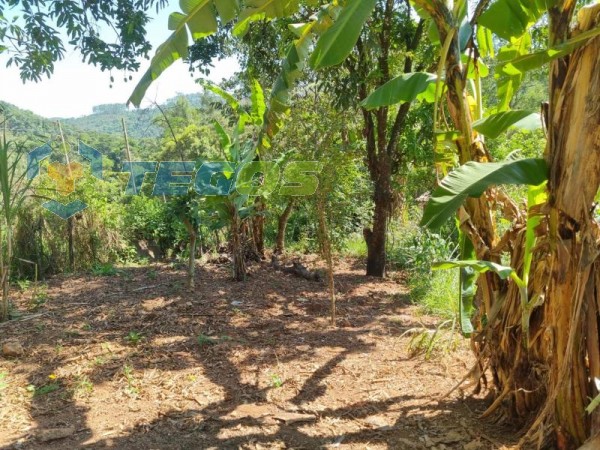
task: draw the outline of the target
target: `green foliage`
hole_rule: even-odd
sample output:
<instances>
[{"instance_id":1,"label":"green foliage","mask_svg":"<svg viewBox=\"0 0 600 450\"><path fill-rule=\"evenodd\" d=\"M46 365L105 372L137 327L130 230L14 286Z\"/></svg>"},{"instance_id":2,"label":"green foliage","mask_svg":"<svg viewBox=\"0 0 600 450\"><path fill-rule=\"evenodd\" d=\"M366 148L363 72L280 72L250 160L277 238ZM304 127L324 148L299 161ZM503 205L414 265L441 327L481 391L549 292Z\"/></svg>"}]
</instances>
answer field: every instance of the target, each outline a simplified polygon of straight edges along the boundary
<instances>
[{"instance_id":1,"label":"green foliage","mask_svg":"<svg viewBox=\"0 0 600 450\"><path fill-rule=\"evenodd\" d=\"M158 47L149 68L145 73L127 102L138 107L150 85L169 67L177 60L187 58L190 43L188 33L194 41L218 32L218 22L225 24L234 19L238 11L238 0L192 0L179 3L183 12L173 12L169 18L169 30L174 31L165 42ZM248 24L254 21L286 16L296 11L298 6L298 0L252 0L245 3L247 8L242 11L234 28L234 33L240 35L247 31Z\"/></svg>"},{"instance_id":2,"label":"green foliage","mask_svg":"<svg viewBox=\"0 0 600 450\"><path fill-rule=\"evenodd\" d=\"M429 276L424 274L413 274L409 277L408 284L410 291L410 298L412 302L420 306L421 310L424 314L428 314L447 319L453 319L457 317L458 313L458 305L456 299L456 295L459 290L459 277L458 271L440 271L434 273Z\"/></svg>"},{"instance_id":3,"label":"green foliage","mask_svg":"<svg viewBox=\"0 0 600 450\"><path fill-rule=\"evenodd\" d=\"M376 5L376 0L348 0L346 5L341 11L334 25L323 34L318 41L310 60L311 67L316 70L337 65L344 61L353 49L359 37L365 23L370 16Z\"/></svg>"},{"instance_id":4,"label":"green foliage","mask_svg":"<svg viewBox=\"0 0 600 450\"><path fill-rule=\"evenodd\" d=\"M114 265L110 263L105 263L107 264L98 264L92 267L91 271L94 276L112 276L117 275L118 271L114 266Z\"/></svg>"},{"instance_id":5,"label":"green foliage","mask_svg":"<svg viewBox=\"0 0 600 450\"><path fill-rule=\"evenodd\" d=\"M491 271L498 275L501 279L516 278L517 276L515 270L512 268L488 261L470 260L464 261L450 261L434 263L432 267L435 270L441 270L458 268L469 267L481 274L486 272Z\"/></svg>"},{"instance_id":6,"label":"green foliage","mask_svg":"<svg viewBox=\"0 0 600 450\"><path fill-rule=\"evenodd\" d=\"M520 36L539 19L546 9L546 2L543 0L496 0L479 18L478 23L490 30L497 35L504 39L508 40L514 37Z\"/></svg>"},{"instance_id":7,"label":"green foliage","mask_svg":"<svg viewBox=\"0 0 600 450\"><path fill-rule=\"evenodd\" d=\"M369 110L376 109L385 106L389 106L401 103L410 102L417 100L423 100L432 103L435 101L435 90L437 79L436 75L424 72L414 72L416 73L403 74L383 85L368 96L360 105Z\"/></svg>"},{"instance_id":8,"label":"green foliage","mask_svg":"<svg viewBox=\"0 0 600 450\"><path fill-rule=\"evenodd\" d=\"M60 383L49 383L39 387L32 385L27 386L27 390L32 393L34 397L37 397L47 395L60 389Z\"/></svg>"},{"instance_id":9,"label":"green foliage","mask_svg":"<svg viewBox=\"0 0 600 450\"><path fill-rule=\"evenodd\" d=\"M473 123L473 129L484 136L492 138L496 138L511 127L523 129L531 131L537 129L541 129L541 118L539 113L533 113L529 111L513 110L494 114L477 121Z\"/></svg>"},{"instance_id":10,"label":"green foliage","mask_svg":"<svg viewBox=\"0 0 600 450\"><path fill-rule=\"evenodd\" d=\"M511 184L538 185L547 179L547 167L544 159L516 159L510 158L502 162L496 163L485 163L469 162L450 173L433 193L432 197L425 209L421 225L436 229L443 225L458 209L468 197L480 197L489 186L501 184Z\"/></svg>"},{"instance_id":11,"label":"green foliage","mask_svg":"<svg viewBox=\"0 0 600 450\"><path fill-rule=\"evenodd\" d=\"M126 341L130 344L134 346L138 345L141 341L144 338L142 334L136 331L130 331L126 337Z\"/></svg>"},{"instance_id":12,"label":"green foliage","mask_svg":"<svg viewBox=\"0 0 600 450\"><path fill-rule=\"evenodd\" d=\"M200 334L197 338L198 346L203 347L209 345L214 345L219 342L218 341L217 339L207 336L203 334Z\"/></svg>"},{"instance_id":13,"label":"green foliage","mask_svg":"<svg viewBox=\"0 0 600 450\"><path fill-rule=\"evenodd\" d=\"M78 2L36 1L34 8L31 1L21 0L0 3L0 53L6 50L9 42L12 50L7 64L19 66L22 80L40 81L43 75L50 76L53 72L55 62L64 58L66 52L65 43L73 44L81 54L84 61L99 67L103 70L115 69L127 72L137 70L140 64L138 58L147 54L151 47L147 39L146 26L150 20L146 12L154 6L161 7L167 3L163 0L125 0L118 2L104 2L101 8L99 4L87 5L84 9ZM98 34L97 23L109 24L108 29L113 30L115 43L111 42L106 33ZM6 5L17 13L14 20L9 21L3 14Z\"/></svg>"}]
</instances>

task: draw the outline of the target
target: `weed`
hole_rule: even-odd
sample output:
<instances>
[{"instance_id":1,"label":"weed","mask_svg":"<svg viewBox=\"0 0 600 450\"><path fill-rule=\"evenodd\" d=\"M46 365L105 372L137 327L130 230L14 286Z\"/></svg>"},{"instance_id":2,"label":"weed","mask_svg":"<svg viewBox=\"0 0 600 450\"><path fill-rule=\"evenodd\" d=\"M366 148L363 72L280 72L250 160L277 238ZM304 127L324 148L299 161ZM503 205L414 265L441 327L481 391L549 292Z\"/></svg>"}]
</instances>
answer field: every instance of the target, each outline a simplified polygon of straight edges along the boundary
<instances>
[{"instance_id":1,"label":"weed","mask_svg":"<svg viewBox=\"0 0 600 450\"><path fill-rule=\"evenodd\" d=\"M82 330L86 331L90 331L92 330L92 326L90 324L86 323L84 323L81 328L82 328Z\"/></svg>"},{"instance_id":2,"label":"weed","mask_svg":"<svg viewBox=\"0 0 600 450\"><path fill-rule=\"evenodd\" d=\"M107 359L101 356L97 356L94 360L93 364L97 366L101 366L105 364L107 361Z\"/></svg>"},{"instance_id":3,"label":"weed","mask_svg":"<svg viewBox=\"0 0 600 450\"><path fill-rule=\"evenodd\" d=\"M137 383L134 376L134 371L132 366L126 364L123 368L123 375L127 384L126 391L131 395L135 397L139 396L139 388L137 387Z\"/></svg>"},{"instance_id":4,"label":"weed","mask_svg":"<svg viewBox=\"0 0 600 450\"><path fill-rule=\"evenodd\" d=\"M112 264L109 263L105 264L96 264L96 265L92 267L91 271L93 276L113 276L115 275L119 272Z\"/></svg>"},{"instance_id":5,"label":"weed","mask_svg":"<svg viewBox=\"0 0 600 450\"><path fill-rule=\"evenodd\" d=\"M31 309L35 310L43 306L48 302L49 296L47 292L47 285L43 284L35 287L30 304Z\"/></svg>"},{"instance_id":6,"label":"weed","mask_svg":"<svg viewBox=\"0 0 600 450\"><path fill-rule=\"evenodd\" d=\"M130 331L126 338L125 338L130 344L135 346L135 345L139 344L142 339L143 339L143 335L140 333L136 331Z\"/></svg>"},{"instance_id":7,"label":"weed","mask_svg":"<svg viewBox=\"0 0 600 450\"><path fill-rule=\"evenodd\" d=\"M94 386L93 384L87 375L82 375L77 377L74 383L73 388L74 395L78 397L87 397L93 392Z\"/></svg>"},{"instance_id":8,"label":"weed","mask_svg":"<svg viewBox=\"0 0 600 450\"><path fill-rule=\"evenodd\" d=\"M197 337L197 341L201 348L207 345L214 345L218 342L217 339L212 338L203 334L201 334Z\"/></svg>"},{"instance_id":9,"label":"weed","mask_svg":"<svg viewBox=\"0 0 600 450\"><path fill-rule=\"evenodd\" d=\"M282 379L279 375L275 374L272 374L271 377L271 383L272 387L276 388L280 388L282 387L284 383Z\"/></svg>"},{"instance_id":10,"label":"weed","mask_svg":"<svg viewBox=\"0 0 600 450\"><path fill-rule=\"evenodd\" d=\"M28 290L31 284L31 281L26 279L21 279L23 280L17 280L16 282L19 288L22 292L24 292Z\"/></svg>"},{"instance_id":11,"label":"weed","mask_svg":"<svg viewBox=\"0 0 600 450\"><path fill-rule=\"evenodd\" d=\"M434 271L429 277L422 274L415 274L411 276L408 283L411 290L410 295L411 302L421 305L421 311L425 314L432 314L445 319L451 319L456 317L458 313L458 306L457 295L459 288L458 270L447 270L443 271Z\"/></svg>"},{"instance_id":12,"label":"weed","mask_svg":"<svg viewBox=\"0 0 600 450\"><path fill-rule=\"evenodd\" d=\"M155 280L157 277L157 271L155 270L149 270L147 273L147 277L152 280Z\"/></svg>"},{"instance_id":13,"label":"weed","mask_svg":"<svg viewBox=\"0 0 600 450\"><path fill-rule=\"evenodd\" d=\"M30 392L35 396L41 396L49 394L56 391L60 389L60 384L54 382L38 387L34 385L29 385L26 390Z\"/></svg>"},{"instance_id":14,"label":"weed","mask_svg":"<svg viewBox=\"0 0 600 450\"><path fill-rule=\"evenodd\" d=\"M412 328L403 334L414 334L409 343L409 351L412 356L419 354L424 354L426 361L431 358L435 351L450 351L455 350L458 344L458 338L459 334L456 331L456 320L446 320L440 324L433 330L425 328Z\"/></svg>"},{"instance_id":15,"label":"weed","mask_svg":"<svg viewBox=\"0 0 600 450\"><path fill-rule=\"evenodd\" d=\"M351 235L347 239L344 244L343 255L356 258L362 258L366 257L367 253L367 248L366 243L362 234L355 233Z\"/></svg>"}]
</instances>

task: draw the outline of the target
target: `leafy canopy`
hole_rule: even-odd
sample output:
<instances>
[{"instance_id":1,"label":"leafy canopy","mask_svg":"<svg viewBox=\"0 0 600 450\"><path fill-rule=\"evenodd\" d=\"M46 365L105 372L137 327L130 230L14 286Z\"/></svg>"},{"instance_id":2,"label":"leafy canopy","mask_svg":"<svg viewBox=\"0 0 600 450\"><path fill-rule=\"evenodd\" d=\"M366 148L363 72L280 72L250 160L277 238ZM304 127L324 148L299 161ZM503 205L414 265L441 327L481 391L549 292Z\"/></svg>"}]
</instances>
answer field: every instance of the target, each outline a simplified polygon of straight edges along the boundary
<instances>
[{"instance_id":1,"label":"leafy canopy","mask_svg":"<svg viewBox=\"0 0 600 450\"><path fill-rule=\"evenodd\" d=\"M23 81L40 81L43 75L50 77L54 70L54 63L64 58L66 43L74 46L81 54L85 62L98 66L103 70L116 69L126 71L138 71L140 64L138 60L140 56L147 57L151 47L146 36L146 26L151 18L146 13L154 6L159 9L167 4L167 0L132 0L90 1L80 0L61 1L55 0L0 0L0 53L6 52L10 55L7 66L14 65L18 67ZM115 42L109 42L99 31L99 26L116 31Z\"/></svg>"}]
</instances>

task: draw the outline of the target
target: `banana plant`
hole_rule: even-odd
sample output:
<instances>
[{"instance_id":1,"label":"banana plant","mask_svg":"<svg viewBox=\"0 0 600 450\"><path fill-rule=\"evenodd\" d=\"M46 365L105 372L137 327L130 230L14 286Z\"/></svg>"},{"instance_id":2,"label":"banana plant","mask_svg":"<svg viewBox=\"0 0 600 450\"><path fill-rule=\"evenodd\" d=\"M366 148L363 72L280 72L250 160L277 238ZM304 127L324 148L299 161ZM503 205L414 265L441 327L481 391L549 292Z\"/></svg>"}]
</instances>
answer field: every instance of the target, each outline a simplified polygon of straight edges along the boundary
<instances>
[{"instance_id":1,"label":"banana plant","mask_svg":"<svg viewBox=\"0 0 600 450\"><path fill-rule=\"evenodd\" d=\"M536 228L540 225L542 218L538 208L547 200L546 186L547 168L544 159L516 159L514 154L502 163L468 163L451 172L434 192L431 200L426 207L421 224L435 230L451 218L468 197L480 197L491 185L502 184L528 184L528 201L523 268L521 275L514 268L487 261L468 259L435 263L432 268L437 270L459 268L461 272L461 291L459 297L461 327L464 334L469 335L474 331L470 321L473 310L473 301L476 278L475 274L481 274L491 271L504 280L511 279L518 288L521 299L524 345L528 347L529 337L529 319L533 310L544 301L539 296L530 300L528 294L528 284L536 238ZM459 222L461 258L475 256L474 248L467 236L462 233Z\"/></svg>"},{"instance_id":2,"label":"banana plant","mask_svg":"<svg viewBox=\"0 0 600 450\"><path fill-rule=\"evenodd\" d=\"M250 24L255 21L265 19L269 20L282 17L286 17L298 11L300 0L180 0L179 4L181 11L174 12L169 16L168 27L172 32L165 42L158 47L149 67L136 86L127 102L139 107L149 86L166 70L175 62L188 56L188 48L194 41L211 35L217 32L219 24L224 25L237 19L233 29L234 35L240 36L246 33Z\"/></svg>"},{"instance_id":3,"label":"banana plant","mask_svg":"<svg viewBox=\"0 0 600 450\"><path fill-rule=\"evenodd\" d=\"M264 189L257 189L252 173L248 172L249 164L253 162L260 163L259 152L261 137L256 138L246 132L248 124L261 130L264 123L266 108L263 91L257 80L251 83L251 105L249 111L244 110L239 101L222 89L211 84L204 83L205 88L220 96L231 108L239 120L229 134L222 125L215 121L214 125L225 160L221 162L197 161L198 173L196 183L203 192L212 192L212 194L202 199L199 206L210 215L208 226L215 231L227 227L230 231L230 244L233 257L233 277L238 281L245 281L246 273L244 243L248 220L263 212L258 212L250 200L260 195L268 196L269 186ZM265 176L266 180L273 178Z\"/></svg>"}]
</instances>

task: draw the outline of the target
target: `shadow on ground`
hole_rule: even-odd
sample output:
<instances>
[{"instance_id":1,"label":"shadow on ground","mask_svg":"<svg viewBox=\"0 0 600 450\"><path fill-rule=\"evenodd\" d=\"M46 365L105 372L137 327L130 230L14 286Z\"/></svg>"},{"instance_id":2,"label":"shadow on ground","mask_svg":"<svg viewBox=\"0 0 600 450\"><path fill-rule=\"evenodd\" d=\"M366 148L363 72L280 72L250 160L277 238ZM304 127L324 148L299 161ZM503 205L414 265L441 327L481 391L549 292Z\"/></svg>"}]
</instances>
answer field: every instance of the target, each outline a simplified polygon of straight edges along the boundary
<instances>
[{"instance_id":1,"label":"shadow on ground","mask_svg":"<svg viewBox=\"0 0 600 450\"><path fill-rule=\"evenodd\" d=\"M355 267L340 267L337 277L339 328L329 326L326 286L275 272L267 264L256 264L247 283L232 283L227 266L208 266L197 271L197 288L191 293L185 287L184 271L167 265L125 269L113 277L79 276L53 279L49 285L49 299L37 317L1 327L2 339L18 339L26 349L25 358L0 362L0 370L8 373L0 424L1 448L46 449L100 448L136 449L259 448L453 448L490 449L514 442L514 433L476 419L489 403L485 398L464 398L458 394L437 402L467 371L472 360L465 348L429 361L409 355L404 331L418 327L434 329L436 319L415 314L415 308L405 302L402 286L388 280L365 279ZM67 437L43 442L52 428L62 430ZM18 305L26 309L29 295L24 294Z\"/></svg>"}]
</instances>

